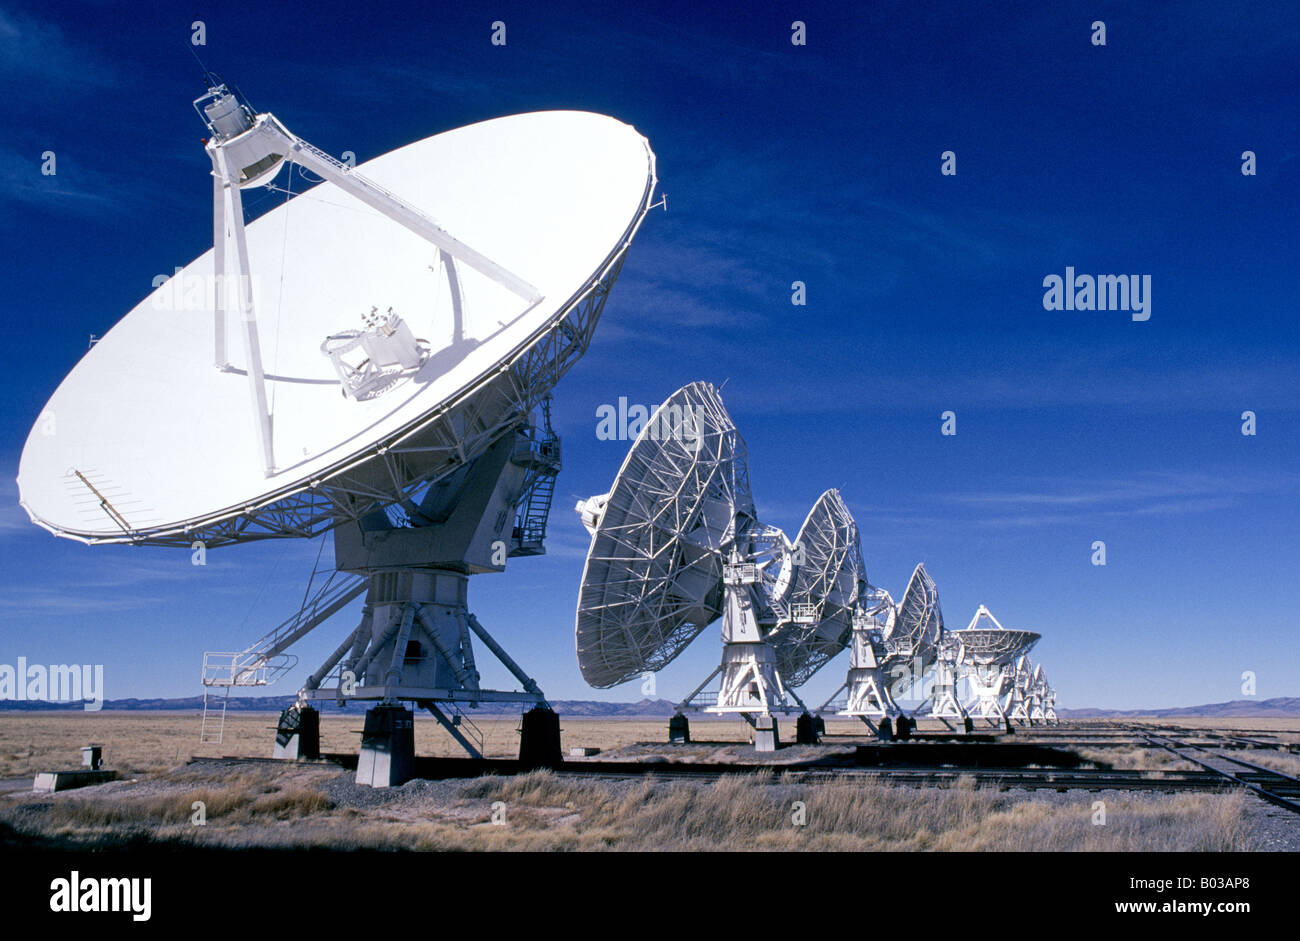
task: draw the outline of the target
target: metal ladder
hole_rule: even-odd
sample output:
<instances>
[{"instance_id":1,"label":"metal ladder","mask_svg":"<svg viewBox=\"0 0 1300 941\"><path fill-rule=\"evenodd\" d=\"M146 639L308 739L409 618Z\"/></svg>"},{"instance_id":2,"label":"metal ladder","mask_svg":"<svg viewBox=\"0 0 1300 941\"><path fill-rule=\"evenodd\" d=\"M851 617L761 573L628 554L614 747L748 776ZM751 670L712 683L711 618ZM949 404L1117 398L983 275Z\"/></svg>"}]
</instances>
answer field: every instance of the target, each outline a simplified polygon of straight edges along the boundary
<instances>
[{"instance_id":1,"label":"metal ladder","mask_svg":"<svg viewBox=\"0 0 1300 941\"><path fill-rule=\"evenodd\" d=\"M213 715L210 719L210 703L208 689L205 685L203 701L203 711L200 744L222 744L224 732L224 721L229 698L230 686L226 686L225 695L222 699L219 714L216 712L215 705L211 707ZM216 725L215 732L210 728L212 724Z\"/></svg>"}]
</instances>

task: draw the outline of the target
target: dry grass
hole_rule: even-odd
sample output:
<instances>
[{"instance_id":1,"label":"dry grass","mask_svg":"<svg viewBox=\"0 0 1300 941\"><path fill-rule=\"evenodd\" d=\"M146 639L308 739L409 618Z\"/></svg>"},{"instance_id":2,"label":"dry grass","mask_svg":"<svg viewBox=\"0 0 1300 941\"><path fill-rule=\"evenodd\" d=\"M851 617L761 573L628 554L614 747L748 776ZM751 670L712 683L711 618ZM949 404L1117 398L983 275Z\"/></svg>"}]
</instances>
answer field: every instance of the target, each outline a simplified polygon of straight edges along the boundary
<instances>
[{"instance_id":1,"label":"dry grass","mask_svg":"<svg viewBox=\"0 0 1300 941\"><path fill-rule=\"evenodd\" d=\"M871 782L804 784L791 774L728 775L709 784L646 779L620 785L540 771L514 777L484 777L453 787L449 794L394 794L394 801L361 808L334 806L321 788L340 773L320 766L295 768L297 781L278 782L278 767L259 768L214 785L188 769L164 776L169 789L141 797L109 793L30 798L0 811L0 818L24 833L92 842L111 832L120 838L166 840L198 845L348 849L589 851L594 850L665 851L765 850L904 851L937 850L1241 851L1259 848L1244 815L1244 796L1236 794L1107 798L1105 826L1093 825L1095 795L1081 792L1066 802L1026 799L977 788L967 779L954 788L909 789ZM193 801L206 802L207 824L201 828L190 823Z\"/></svg>"},{"instance_id":2,"label":"dry grass","mask_svg":"<svg viewBox=\"0 0 1300 941\"><path fill-rule=\"evenodd\" d=\"M1262 750L1251 750L1249 751L1236 753L1236 756L1264 767L1279 771L1292 777L1300 777L1300 756Z\"/></svg>"},{"instance_id":3,"label":"dry grass","mask_svg":"<svg viewBox=\"0 0 1300 941\"><path fill-rule=\"evenodd\" d=\"M129 785L116 784L58 795L20 796L16 802L0 811L0 819L27 834L92 842L111 836L125 839L141 837L189 841L202 830L194 824L195 804L201 801L206 818L226 829L257 828L274 821L289 821L321 815L332 809L328 798L294 766L249 769L216 781L199 771L183 769L161 777L161 786L152 784L136 794Z\"/></svg>"},{"instance_id":4,"label":"dry grass","mask_svg":"<svg viewBox=\"0 0 1300 941\"><path fill-rule=\"evenodd\" d=\"M222 747L198 749L198 718L192 715L101 714L0 715L0 775L15 776L77 764L77 747L94 740L106 744L109 763L134 780L56 795L8 794L0 798L0 820L24 833L88 843L107 838L162 840L196 845L434 850L842 850L846 851L975 850L1239 851L1259 848L1242 794L1105 795L1107 823L1094 827L1092 792L1030 796L979 789L968 779L951 788L913 789L860 780L804 783L791 773L726 776L712 783L654 779L614 782L545 772L438 784L416 782L361 804L348 798L350 774L330 765L181 766L190 754L268 756L273 715L231 715ZM666 720L563 719L564 743L612 750L641 741L664 741ZM1083 749L1084 757L1122 767L1168 770L1178 761L1162 749ZM322 732L324 750L355 752L361 719L325 714ZM511 756L517 750L517 718L482 720L489 755ZM417 751L422 754L457 754L456 747L429 718L417 721ZM748 732L740 722L693 723L695 738L742 743ZM1250 759L1290 772L1300 760L1257 750ZM858 733L858 724L829 721L831 735ZM206 803L206 826L191 824L194 801ZM505 825L493 823L493 803L505 802ZM803 803L804 825L795 825L796 802Z\"/></svg>"},{"instance_id":5,"label":"dry grass","mask_svg":"<svg viewBox=\"0 0 1300 941\"><path fill-rule=\"evenodd\" d=\"M720 849L882 851L937 850L1239 850L1252 848L1253 841L1243 821L1242 795L1127 798L1109 803L1105 826L1093 826L1092 796L1080 794L1077 800L1060 806L1037 800L1022 801L965 783L952 789L909 789L874 783L794 784L787 775L772 785L752 776L727 776L708 787L644 782L622 798L603 793L598 784L569 781L543 772L498 783L486 778L475 786L478 793L527 809L554 807L581 808L580 821L572 827L575 848L700 851ZM805 825L795 826L796 800L804 803Z\"/></svg>"},{"instance_id":6,"label":"dry grass","mask_svg":"<svg viewBox=\"0 0 1300 941\"><path fill-rule=\"evenodd\" d=\"M1099 767L1107 767L1116 770L1159 771L1184 771L1197 770L1197 766L1192 763L1178 757L1167 749L1134 747L1130 748L1095 748L1081 747L1073 750L1083 759L1094 763Z\"/></svg>"}]
</instances>

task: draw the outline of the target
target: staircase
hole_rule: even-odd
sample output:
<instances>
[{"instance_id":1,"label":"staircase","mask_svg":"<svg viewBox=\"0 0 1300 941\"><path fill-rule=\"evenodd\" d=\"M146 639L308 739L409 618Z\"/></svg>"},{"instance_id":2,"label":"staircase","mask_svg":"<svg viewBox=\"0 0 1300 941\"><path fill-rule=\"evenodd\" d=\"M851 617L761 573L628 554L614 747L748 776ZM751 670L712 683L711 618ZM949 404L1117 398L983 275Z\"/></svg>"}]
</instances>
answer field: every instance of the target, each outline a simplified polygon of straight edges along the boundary
<instances>
[{"instance_id":1,"label":"staircase","mask_svg":"<svg viewBox=\"0 0 1300 941\"><path fill-rule=\"evenodd\" d=\"M512 458L513 462L526 468L522 492L517 505L512 547L508 556L532 556L544 554L544 542L549 514L553 499L556 479L561 468L561 449L559 437L552 431L550 416L550 397L543 401L544 423L540 433L529 439L527 446L518 448Z\"/></svg>"},{"instance_id":2,"label":"staircase","mask_svg":"<svg viewBox=\"0 0 1300 941\"><path fill-rule=\"evenodd\" d=\"M243 651L235 652L207 652L204 656L202 682L205 687L264 686L274 682L296 665L297 658L280 652L301 635L331 616L366 590L369 582L365 576L335 572L315 595L297 612Z\"/></svg>"}]
</instances>

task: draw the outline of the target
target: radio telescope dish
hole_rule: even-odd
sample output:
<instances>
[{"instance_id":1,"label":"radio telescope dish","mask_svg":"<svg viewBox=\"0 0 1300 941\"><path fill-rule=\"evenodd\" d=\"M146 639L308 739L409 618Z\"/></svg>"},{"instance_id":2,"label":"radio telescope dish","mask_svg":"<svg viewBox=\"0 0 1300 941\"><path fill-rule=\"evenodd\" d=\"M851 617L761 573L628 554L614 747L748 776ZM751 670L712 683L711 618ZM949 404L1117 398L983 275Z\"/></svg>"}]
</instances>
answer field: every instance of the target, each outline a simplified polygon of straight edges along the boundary
<instances>
[{"instance_id":1,"label":"radio telescope dish","mask_svg":"<svg viewBox=\"0 0 1300 941\"><path fill-rule=\"evenodd\" d=\"M723 564L741 529L755 516L749 485L745 445L713 385L696 381L673 394L656 410L631 447L610 492L577 505L592 536L582 578L576 617L576 649L583 678L593 687L607 688L667 665L707 626L723 613Z\"/></svg>"},{"instance_id":2,"label":"radio telescope dish","mask_svg":"<svg viewBox=\"0 0 1300 941\"><path fill-rule=\"evenodd\" d=\"M884 638L890 660L909 660L919 657L924 668L934 663L937 647L944 631L943 619L936 585L922 563L916 566L899 603L891 630Z\"/></svg>"},{"instance_id":3,"label":"radio telescope dish","mask_svg":"<svg viewBox=\"0 0 1300 941\"><path fill-rule=\"evenodd\" d=\"M963 630L950 632L960 640L969 658L976 660L1008 660L1020 653L1026 652L1033 647L1041 635L1030 631L1010 630Z\"/></svg>"},{"instance_id":4,"label":"radio telescope dish","mask_svg":"<svg viewBox=\"0 0 1300 941\"><path fill-rule=\"evenodd\" d=\"M1031 631L1005 629L984 604L980 606L967 628L948 632L960 641L969 661L978 663L1009 662L1026 653L1041 639L1041 635Z\"/></svg>"},{"instance_id":5,"label":"radio telescope dish","mask_svg":"<svg viewBox=\"0 0 1300 941\"><path fill-rule=\"evenodd\" d=\"M228 128L230 96L219 89L206 109L214 167L232 168L229 187L215 174L215 245L138 304L90 350L55 391L42 415L57 420L57 435L34 426L19 462L20 501L35 522L56 534L90 543L222 544L266 537L311 536L387 505L410 503L413 491L467 463L533 408L582 353L656 185L654 155L636 129L610 117L577 111L528 113L490 120L425 138L350 169L286 130L271 114L251 115ZM238 190L267 178L281 155L326 179L244 227ZM253 326L228 348L225 331L241 328L240 305ZM267 153L267 166L245 154L251 146Z\"/></svg>"},{"instance_id":6,"label":"radio telescope dish","mask_svg":"<svg viewBox=\"0 0 1300 941\"><path fill-rule=\"evenodd\" d=\"M1027 679L1024 697L1029 722L1040 721L1046 721L1044 706L1047 685L1044 670L1041 663L1037 663Z\"/></svg>"},{"instance_id":7,"label":"radio telescope dish","mask_svg":"<svg viewBox=\"0 0 1300 941\"><path fill-rule=\"evenodd\" d=\"M1002 698L998 704L1005 719L1023 724L1032 724L1034 666L1026 653L1016 657L1012 664L1004 666L1001 676L1002 684ZM980 685L976 682L971 685L978 694Z\"/></svg>"},{"instance_id":8,"label":"radio telescope dish","mask_svg":"<svg viewBox=\"0 0 1300 941\"><path fill-rule=\"evenodd\" d=\"M1029 695L1031 700L1030 715L1031 720L1041 720L1048 724L1055 724L1058 720L1055 709L1056 692L1048 681L1042 664L1038 664L1035 668L1030 686Z\"/></svg>"},{"instance_id":9,"label":"radio telescope dish","mask_svg":"<svg viewBox=\"0 0 1300 941\"><path fill-rule=\"evenodd\" d=\"M780 626L772 639L776 652L777 669L787 688L798 688L848 645L853 629L853 616L866 580L857 524L838 491L833 489L823 493L807 516L794 543L797 565L788 598L788 611L806 610L816 618L809 623L793 617Z\"/></svg>"},{"instance_id":10,"label":"radio telescope dish","mask_svg":"<svg viewBox=\"0 0 1300 941\"><path fill-rule=\"evenodd\" d=\"M987 607L981 604L966 629L949 632L948 636L960 642L959 670L970 683L973 701L968 711L974 717L987 719L994 724L1005 722L1007 718L1028 720L1028 705L1026 697L1029 685L1028 652L1041 637L1037 632L1005 629Z\"/></svg>"},{"instance_id":11,"label":"radio telescope dish","mask_svg":"<svg viewBox=\"0 0 1300 941\"><path fill-rule=\"evenodd\" d=\"M205 657L203 742L208 739L207 688L264 685L286 668L286 650L365 591L361 621L306 681L278 727L276 756L295 757L319 750L317 701L368 701L357 782L386 787L409 778L415 760L410 701L427 710L473 756L481 756L482 738L461 708L485 702L526 703L519 758L527 764L559 762L559 721L536 682L508 655L467 607L468 576L504 570L506 558L541 554L561 453L549 419L549 391L585 351L656 184L654 156L644 136L613 118L573 110L514 115L434 135L352 168L319 150L221 84L194 102L210 133L203 143L213 169L213 248L163 283L99 341L58 387L24 447L18 478L22 503L34 521L58 535L87 542L214 546L270 537L312 537L333 529L336 573L291 617L244 651ZM276 179L287 164L285 204L246 225L240 191ZM473 648L476 637L522 685L520 690L483 690ZM293 195L294 165L324 180ZM233 326L243 342L226 343Z\"/></svg>"}]
</instances>

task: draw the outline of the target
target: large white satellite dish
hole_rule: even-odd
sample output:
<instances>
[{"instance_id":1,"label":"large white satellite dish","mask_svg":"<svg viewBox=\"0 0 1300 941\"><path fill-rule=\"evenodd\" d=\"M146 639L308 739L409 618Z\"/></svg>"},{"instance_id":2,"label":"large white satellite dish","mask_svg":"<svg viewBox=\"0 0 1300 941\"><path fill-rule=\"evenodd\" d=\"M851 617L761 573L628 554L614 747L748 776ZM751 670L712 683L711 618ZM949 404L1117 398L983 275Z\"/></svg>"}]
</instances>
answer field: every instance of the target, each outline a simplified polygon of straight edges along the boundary
<instances>
[{"instance_id":1,"label":"large white satellite dish","mask_svg":"<svg viewBox=\"0 0 1300 941\"><path fill-rule=\"evenodd\" d=\"M1056 692L1049 682L1042 664L1035 665L1028 692L1030 701L1029 714L1029 722L1042 721L1049 725L1057 723L1058 719L1055 709Z\"/></svg>"},{"instance_id":2,"label":"large white satellite dish","mask_svg":"<svg viewBox=\"0 0 1300 941\"><path fill-rule=\"evenodd\" d=\"M947 718L964 718L956 698L956 665L960 655L956 644L947 639L936 585L923 564L917 564L892 617L886 624L877 650L882 653L881 674L891 677L890 688L877 700L890 714L898 709L895 701L903 687L915 688L929 671L933 680L930 692L923 702L912 710L913 717L924 713L946 722Z\"/></svg>"},{"instance_id":3,"label":"large white satellite dish","mask_svg":"<svg viewBox=\"0 0 1300 941\"><path fill-rule=\"evenodd\" d=\"M818 712L825 712L843 691L846 696L839 714L859 718L875 731L875 722L897 716L902 713L893 699L890 678L885 671L888 658L884 638L892 633L899 612L888 591L864 584L853 614L849 666L845 682L833 692ZM890 666L898 667L895 660Z\"/></svg>"},{"instance_id":4,"label":"large white satellite dish","mask_svg":"<svg viewBox=\"0 0 1300 941\"><path fill-rule=\"evenodd\" d=\"M531 721L548 761L559 756L559 723L541 691L468 610L468 575L503 570L506 557L541 553L560 452L545 397L586 348L656 185L654 154L637 130L608 116L570 111L521 114L475 124L421 140L353 168L327 155L220 84L194 102L210 132L205 144L213 175L213 247L142 301L96 344L57 389L25 445L18 477L22 503L34 521L58 535L90 542L213 546L271 537L310 537L333 529L337 571L299 612L245 651L205 659L204 688L263 684L285 669L285 650L365 591L362 621L306 681L297 706L282 718L277 755L312 751L313 701L370 700L381 704L368 711L357 780L384 786L409 775L414 754L408 701L428 709L472 755L482 746L460 706L488 701L529 702L520 757L527 759ZM287 165L286 190L307 170L323 180L246 226L240 190L275 181ZM522 691L482 690L470 638L477 638L520 681ZM531 418L539 405L547 412L543 426Z\"/></svg>"},{"instance_id":5,"label":"large white satellite dish","mask_svg":"<svg viewBox=\"0 0 1300 941\"><path fill-rule=\"evenodd\" d=\"M585 349L601 305L648 205L655 182L653 153L636 129L606 116L582 112L542 112L499 118L429 137L349 169L290 133L270 115L255 115L253 127L226 142L230 148L265 133L264 146L326 178L245 227L237 225L240 186L216 182L216 245L139 303L91 349L55 392L28 438L19 466L20 500L34 521L57 534L85 541L215 545L265 536L306 536L406 498L413 487L453 470L503 431L521 405L535 405ZM367 397L350 396L323 344L342 332L369 333L380 340L390 308L423 345L413 369L394 359L386 387ZM215 128L207 146L215 164L249 159L222 154ZM219 291L214 276L219 262L227 274ZM244 342L226 343L237 327Z\"/></svg>"},{"instance_id":6,"label":"large white satellite dish","mask_svg":"<svg viewBox=\"0 0 1300 941\"><path fill-rule=\"evenodd\" d=\"M944 720L950 717L964 718L956 699L956 665L958 649L945 632L937 587L922 562L916 566L897 605L887 591L864 584L854 616L849 670L845 682L818 711L829 709L841 691L848 691L840 714L858 717L874 729L875 721L898 718L901 733L906 716L896 701L907 690L915 690L929 673L933 682L928 696L911 711L913 716L924 714Z\"/></svg>"}]
</instances>

